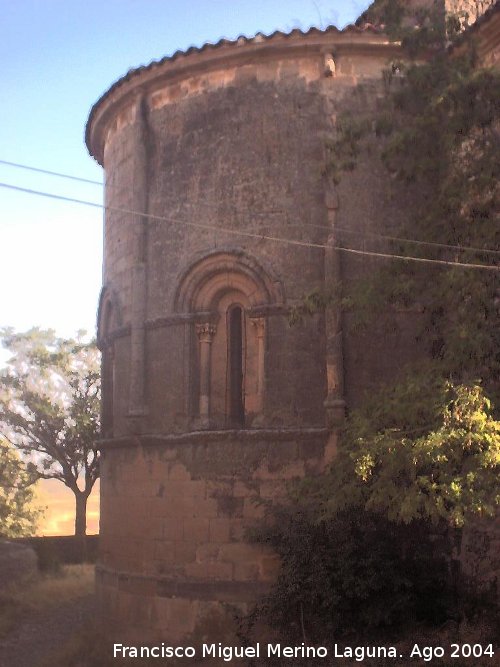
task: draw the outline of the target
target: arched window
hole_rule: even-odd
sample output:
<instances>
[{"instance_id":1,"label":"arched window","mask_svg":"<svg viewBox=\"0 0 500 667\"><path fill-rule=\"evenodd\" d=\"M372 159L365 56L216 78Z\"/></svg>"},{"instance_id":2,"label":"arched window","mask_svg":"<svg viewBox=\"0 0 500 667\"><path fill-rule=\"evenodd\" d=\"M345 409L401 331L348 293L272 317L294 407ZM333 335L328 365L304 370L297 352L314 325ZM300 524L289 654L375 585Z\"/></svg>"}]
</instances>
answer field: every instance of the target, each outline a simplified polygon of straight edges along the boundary
<instances>
[{"instance_id":1,"label":"arched window","mask_svg":"<svg viewBox=\"0 0 500 667\"><path fill-rule=\"evenodd\" d=\"M227 312L227 390L228 409L227 413L229 425L233 427L243 427L245 420L244 389L244 378L245 356L246 349L245 340L245 316L244 311L241 306L236 305L229 308Z\"/></svg>"},{"instance_id":2,"label":"arched window","mask_svg":"<svg viewBox=\"0 0 500 667\"><path fill-rule=\"evenodd\" d=\"M262 413L265 382L265 308L272 304L284 302L278 282L272 282L256 261L239 251L234 253L222 252L214 253L196 263L181 278L174 302L174 311L190 314L192 318L192 335L190 382L190 393L194 425L203 428L249 428Z\"/></svg>"},{"instance_id":3,"label":"arched window","mask_svg":"<svg viewBox=\"0 0 500 667\"><path fill-rule=\"evenodd\" d=\"M97 343L101 353L101 433L103 437L113 437L115 374L114 343L113 334L121 323L120 311L115 295L105 286L101 292L98 311L97 328Z\"/></svg>"},{"instance_id":4,"label":"arched window","mask_svg":"<svg viewBox=\"0 0 500 667\"><path fill-rule=\"evenodd\" d=\"M112 437L113 433L114 403L114 347L109 338L112 326L113 310L113 305L108 301L105 305L103 321L104 319L104 323L103 329L104 337L101 354L101 432L103 437Z\"/></svg>"},{"instance_id":5,"label":"arched window","mask_svg":"<svg viewBox=\"0 0 500 667\"><path fill-rule=\"evenodd\" d=\"M254 417L261 409L257 399L258 384L257 375L258 371L257 356L258 339L251 325L251 303L242 289L232 289L227 287L218 292L211 308L213 326L212 330L213 334L210 346L209 395L209 421L212 426L222 428L241 428L250 426ZM206 348L200 349L198 356L200 363L200 380L209 373L206 368ZM202 362L201 353L205 355Z\"/></svg>"}]
</instances>

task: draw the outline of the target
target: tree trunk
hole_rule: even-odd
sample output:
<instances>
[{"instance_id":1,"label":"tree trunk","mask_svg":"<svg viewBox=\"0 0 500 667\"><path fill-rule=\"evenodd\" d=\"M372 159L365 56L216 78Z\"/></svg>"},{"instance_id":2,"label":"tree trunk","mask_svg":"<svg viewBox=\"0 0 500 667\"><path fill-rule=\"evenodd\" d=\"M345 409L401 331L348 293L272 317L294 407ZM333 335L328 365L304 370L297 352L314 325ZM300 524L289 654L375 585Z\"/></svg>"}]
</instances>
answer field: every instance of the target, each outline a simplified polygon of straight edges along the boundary
<instances>
[{"instance_id":1,"label":"tree trunk","mask_svg":"<svg viewBox=\"0 0 500 667\"><path fill-rule=\"evenodd\" d=\"M86 537L86 522L87 496L81 492L75 493L76 506L75 519L75 537Z\"/></svg>"},{"instance_id":2,"label":"tree trunk","mask_svg":"<svg viewBox=\"0 0 500 667\"><path fill-rule=\"evenodd\" d=\"M80 492L75 492L76 509L75 514L75 540L77 544L78 554L82 563L86 558L86 516L88 496L84 493Z\"/></svg>"}]
</instances>

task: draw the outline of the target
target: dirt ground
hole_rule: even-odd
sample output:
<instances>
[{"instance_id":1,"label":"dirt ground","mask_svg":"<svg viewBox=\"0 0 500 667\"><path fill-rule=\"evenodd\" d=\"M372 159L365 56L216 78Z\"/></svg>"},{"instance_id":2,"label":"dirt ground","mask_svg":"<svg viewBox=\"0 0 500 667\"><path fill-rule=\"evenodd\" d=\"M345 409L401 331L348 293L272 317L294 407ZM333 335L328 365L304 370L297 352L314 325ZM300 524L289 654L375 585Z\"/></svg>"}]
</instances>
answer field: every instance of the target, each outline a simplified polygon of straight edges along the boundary
<instances>
[{"instance_id":1,"label":"dirt ground","mask_svg":"<svg viewBox=\"0 0 500 667\"><path fill-rule=\"evenodd\" d=\"M93 595L89 595L77 601L72 601L56 608L29 616L13 629L6 638L0 641L0 667L37 667L54 652L58 652L83 625L92 618L95 608L95 599Z\"/></svg>"},{"instance_id":2,"label":"dirt ground","mask_svg":"<svg viewBox=\"0 0 500 667\"><path fill-rule=\"evenodd\" d=\"M23 584L14 583L11 587L4 587L0 592L0 667L38 667L43 663L50 666L52 654L59 654L70 639L79 633L82 628L95 618L94 569L90 564L80 566L64 566L57 574L36 576Z\"/></svg>"}]
</instances>

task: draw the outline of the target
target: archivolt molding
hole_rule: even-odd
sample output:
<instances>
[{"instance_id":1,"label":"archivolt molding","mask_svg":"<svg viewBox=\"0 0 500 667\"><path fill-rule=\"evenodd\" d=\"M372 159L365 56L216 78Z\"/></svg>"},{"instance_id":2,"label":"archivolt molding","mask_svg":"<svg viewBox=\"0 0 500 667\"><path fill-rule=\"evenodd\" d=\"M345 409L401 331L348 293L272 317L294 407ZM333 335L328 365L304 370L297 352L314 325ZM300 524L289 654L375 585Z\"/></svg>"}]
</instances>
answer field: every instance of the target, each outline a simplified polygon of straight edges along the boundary
<instances>
[{"instance_id":1,"label":"archivolt molding","mask_svg":"<svg viewBox=\"0 0 500 667\"><path fill-rule=\"evenodd\" d=\"M111 334L116 330L122 328L122 311L119 300L115 292L107 286L103 286L100 295L97 316L97 345L101 350L108 344Z\"/></svg>"},{"instance_id":2,"label":"archivolt molding","mask_svg":"<svg viewBox=\"0 0 500 667\"><path fill-rule=\"evenodd\" d=\"M225 250L213 253L197 261L181 275L178 288L174 298L173 311L179 313L190 313L204 311L209 312L214 310L218 301L226 292L233 291L240 292L246 296L252 309L267 305L281 305L285 302L282 287L278 281L272 281L268 274L255 259L240 250Z\"/></svg>"}]
</instances>

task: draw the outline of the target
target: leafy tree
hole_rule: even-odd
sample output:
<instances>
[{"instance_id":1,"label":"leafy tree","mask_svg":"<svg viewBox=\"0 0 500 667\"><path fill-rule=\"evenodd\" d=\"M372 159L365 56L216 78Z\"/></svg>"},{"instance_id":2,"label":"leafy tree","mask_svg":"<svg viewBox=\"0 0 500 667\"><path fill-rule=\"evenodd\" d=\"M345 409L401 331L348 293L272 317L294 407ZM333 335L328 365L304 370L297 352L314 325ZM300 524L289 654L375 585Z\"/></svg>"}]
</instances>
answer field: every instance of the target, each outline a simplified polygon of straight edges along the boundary
<instances>
[{"instance_id":1,"label":"leafy tree","mask_svg":"<svg viewBox=\"0 0 500 667\"><path fill-rule=\"evenodd\" d=\"M376 0L363 18L384 21L388 33L408 46L411 55L417 46L432 56L425 63L397 63L385 74L386 96L373 123L354 122L365 129L349 137L347 156L352 158L345 167L346 133L341 121L333 143L334 171L356 168L356 159L373 145L373 133L378 140L378 155L387 168L390 183L398 182L401 192L416 193L425 200L425 207L405 210L399 233L392 230L394 236L422 241L421 245L400 240L388 242L388 253L449 261L450 267L393 260L363 280L343 285L343 303L355 311L362 311L365 324L390 319L395 307L421 312L413 321L421 347L421 363L408 368L350 415L342 437L341 456L334 465L338 492L332 502L361 493L366 509L384 511L392 520L409 521L414 518L445 519L450 525L461 526L473 515L492 515L500 502L498 483L499 462L500 350L499 308L500 248L499 206L500 202L500 106L500 72L478 67L473 43L460 54L447 51L444 46L460 25L460 17L451 17L447 24L435 9L413 11L415 21L409 23L404 3L399 0ZM452 265L456 263L486 265L485 269Z\"/></svg>"},{"instance_id":2,"label":"leafy tree","mask_svg":"<svg viewBox=\"0 0 500 667\"><path fill-rule=\"evenodd\" d=\"M0 439L0 537L7 538L15 538L33 534L41 510L33 508L33 480L17 453L5 440Z\"/></svg>"},{"instance_id":3,"label":"leafy tree","mask_svg":"<svg viewBox=\"0 0 500 667\"><path fill-rule=\"evenodd\" d=\"M436 525L442 523L458 529L477 518L494 516L500 501L500 422L491 417L491 405L480 386L453 386L448 381L444 383L429 370L430 377L416 376L381 392L377 399L367 403L352 415L344 432L340 455L331 470L331 476L323 486L327 513L351 506L382 514L394 522L409 523L415 520L427 520Z\"/></svg>"},{"instance_id":4,"label":"leafy tree","mask_svg":"<svg viewBox=\"0 0 500 667\"><path fill-rule=\"evenodd\" d=\"M392 260L367 282L356 285L353 289L352 308L363 308L367 317L386 317L395 306L418 307L424 312L415 322L433 372L457 385L480 383L495 406L500 407L500 331L498 327L499 306L500 242L499 208L500 204L500 122L500 72L478 67L474 46L452 55L445 49L450 33L440 18L425 10L419 10L419 30L405 24L405 4L399 0L378 0L368 12L381 13L389 33L405 42L413 38L434 55L425 63L395 63L385 76L387 96L373 124L355 142L355 154L361 155L372 128L378 141L379 155L388 170L388 183L397 182L400 192L416 193L425 206L406 209L399 230L391 230L393 236L423 241L423 245L395 240L387 246L389 253L487 266L491 269L451 267ZM335 145L340 150L345 142L344 132L338 130ZM448 22L456 27L459 21Z\"/></svg>"},{"instance_id":5,"label":"leafy tree","mask_svg":"<svg viewBox=\"0 0 500 667\"><path fill-rule=\"evenodd\" d=\"M253 615L261 615L290 639L301 635L303 640L322 643L334 637L364 637L368 639L403 632L416 623L438 627L448 620L473 619L482 612L494 623L497 592L462 572L460 556L463 526L473 526L478 518L493 517L500 504L500 422L491 417L491 405L480 386L454 386L427 367L427 373L417 373L382 392L350 415L342 435L337 458L323 477L303 480L290 490L290 505L278 506L267 503L267 521L254 531L253 538L271 546L281 557L282 569L271 593L261 603Z\"/></svg>"},{"instance_id":6,"label":"leafy tree","mask_svg":"<svg viewBox=\"0 0 500 667\"><path fill-rule=\"evenodd\" d=\"M368 317L388 318L394 305L417 306L422 310L418 335L422 348L420 365L405 369L401 376L352 414L343 436L344 457L339 460L336 484L346 496L358 489L366 509L382 511L393 520L407 522L417 518L446 521L450 526L461 527L473 516L493 516L500 503L499 475L500 469L500 395L499 264L500 145L499 122L500 72L477 66L474 45L461 54L450 54L443 49L450 30L458 27L460 18L446 26L430 13L420 12L420 30L409 29L420 45L434 48L434 56L425 64L398 65L397 76L388 75L386 103L375 123L381 158L391 176L403 188L418 189L425 198L426 207L404 217L399 236L435 243L431 246L394 242L390 250L399 255L420 253L432 259L485 265L498 270L424 265L394 261L382 268L370 281L355 286ZM377 3L395 35L408 40L408 29L404 27L404 3L392 0ZM353 476L339 479L344 461Z\"/></svg>"},{"instance_id":7,"label":"leafy tree","mask_svg":"<svg viewBox=\"0 0 500 667\"><path fill-rule=\"evenodd\" d=\"M36 478L59 480L73 492L76 506L75 521L75 534L82 538L86 532L86 509L87 501L99 473L99 460L96 444L99 435L100 379L98 366L99 354L94 344L71 339L57 338L52 330L32 329L25 333L15 333L4 329L2 343L13 355L0 376L0 427L4 438L21 452L27 462L28 471Z\"/></svg>"},{"instance_id":8,"label":"leafy tree","mask_svg":"<svg viewBox=\"0 0 500 667\"><path fill-rule=\"evenodd\" d=\"M366 279L329 287L334 295L312 293L292 315L295 320L321 309L333 299L355 312L365 324L390 320L395 309L407 308L420 341L420 363L402 369L400 375L367 398L349 414L340 439L338 454L328 474L317 480L306 480L298 489L287 523L283 508L274 508L272 528L259 536L273 544L282 557L283 569L273 595L266 603L272 617L305 626L308 615L315 628L324 623L330 632L365 629L371 620L395 626L399 615L411 615L420 607L421 593L434 568L446 584L439 592L443 601L449 591L454 599L462 576L459 565L462 529L480 517L494 517L500 505L500 386L499 271L391 260ZM411 197L416 191L426 206L413 211L407 206L399 230L390 229L391 236L425 242L386 241L388 253L499 267L500 139L500 72L478 68L473 46L461 54L446 52L445 44L460 21L436 23L437 17L422 10L414 22L405 22L405 4L397 0L379 0L373 7L381 12L388 33L408 46L410 55L423 48L430 57L425 63L394 63L384 78L387 93L376 118L366 116L366 110L351 118L339 116L336 135L327 145L333 162L326 169L335 182L341 181L343 171L352 171L367 152L378 144L378 157L387 168L389 184ZM411 557L417 547L423 549L418 567ZM436 615L454 613L446 601ZM389 562L396 578L376 576L385 573ZM370 619L363 618L363 604L371 610ZM419 534L417 546L410 538Z\"/></svg>"}]
</instances>

